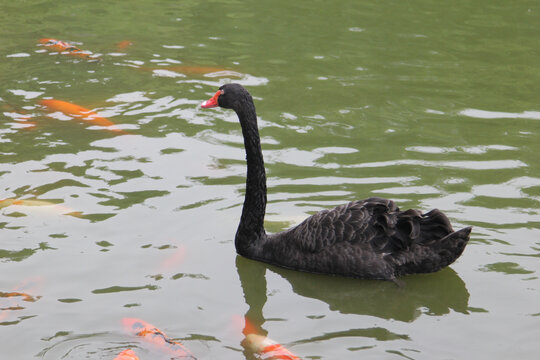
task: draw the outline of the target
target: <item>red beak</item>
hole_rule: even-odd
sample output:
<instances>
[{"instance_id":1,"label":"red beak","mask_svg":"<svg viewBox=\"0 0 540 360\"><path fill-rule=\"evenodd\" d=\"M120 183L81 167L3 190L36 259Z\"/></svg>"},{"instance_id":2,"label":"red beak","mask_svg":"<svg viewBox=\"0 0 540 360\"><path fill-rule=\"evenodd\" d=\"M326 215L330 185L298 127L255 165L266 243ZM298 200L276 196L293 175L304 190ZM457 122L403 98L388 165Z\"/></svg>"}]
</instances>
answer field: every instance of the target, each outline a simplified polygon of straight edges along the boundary
<instances>
[{"instance_id":1,"label":"red beak","mask_svg":"<svg viewBox=\"0 0 540 360\"><path fill-rule=\"evenodd\" d=\"M201 105L202 108L208 108L217 107L219 106L218 99L221 94L222 94L222 90L218 90L214 95L213 97L208 100L203 102Z\"/></svg>"}]
</instances>

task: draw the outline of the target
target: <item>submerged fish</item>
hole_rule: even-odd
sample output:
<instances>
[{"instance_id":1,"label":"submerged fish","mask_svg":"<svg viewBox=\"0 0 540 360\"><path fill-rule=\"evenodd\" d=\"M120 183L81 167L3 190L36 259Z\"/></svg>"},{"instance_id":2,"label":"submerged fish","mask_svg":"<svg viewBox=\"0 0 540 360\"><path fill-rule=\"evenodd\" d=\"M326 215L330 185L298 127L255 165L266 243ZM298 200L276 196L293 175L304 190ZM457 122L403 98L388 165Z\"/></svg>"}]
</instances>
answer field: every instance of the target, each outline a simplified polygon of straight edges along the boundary
<instances>
[{"instance_id":1,"label":"submerged fish","mask_svg":"<svg viewBox=\"0 0 540 360\"><path fill-rule=\"evenodd\" d=\"M262 360L280 359L281 360L300 360L302 359L295 355L282 345L279 343L265 336L257 334L254 325L253 326L246 316L245 321L245 326L244 330L245 338L243 342L244 346L253 352L260 355Z\"/></svg>"},{"instance_id":2,"label":"submerged fish","mask_svg":"<svg viewBox=\"0 0 540 360\"><path fill-rule=\"evenodd\" d=\"M158 272L165 272L170 270L174 268L185 259L186 251L184 246L183 245L179 245L179 247L170 255L162 261L158 268Z\"/></svg>"},{"instance_id":3,"label":"submerged fish","mask_svg":"<svg viewBox=\"0 0 540 360\"><path fill-rule=\"evenodd\" d=\"M139 360L139 359L133 350L129 349L126 349L117 355L114 360Z\"/></svg>"},{"instance_id":4,"label":"submerged fish","mask_svg":"<svg viewBox=\"0 0 540 360\"><path fill-rule=\"evenodd\" d=\"M162 351L167 353L175 358L196 360L196 358L180 343L173 340L168 337L160 330L154 326L140 319L134 318L123 318L122 323L125 329L132 334L143 337L147 341L157 347Z\"/></svg>"},{"instance_id":5,"label":"submerged fish","mask_svg":"<svg viewBox=\"0 0 540 360\"><path fill-rule=\"evenodd\" d=\"M219 72L223 71L227 71L227 69L213 67L199 66L187 66L180 65L176 66L157 67L152 70L165 70L177 72L181 73L194 74L205 74Z\"/></svg>"},{"instance_id":6,"label":"submerged fish","mask_svg":"<svg viewBox=\"0 0 540 360\"><path fill-rule=\"evenodd\" d=\"M134 43L128 40L124 40L117 43L116 44L116 49L119 50L123 50L129 47L130 46Z\"/></svg>"},{"instance_id":7,"label":"submerged fish","mask_svg":"<svg viewBox=\"0 0 540 360\"><path fill-rule=\"evenodd\" d=\"M66 42L51 38L43 38L38 41L44 46L60 53L78 57L85 58L92 60L99 60L99 58L93 55L91 51L82 50L71 44Z\"/></svg>"},{"instance_id":8,"label":"submerged fish","mask_svg":"<svg viewBox=\"0 0 540 360\"><path fill-rule=\"evenodd\" d=\"M2 208L7 207L12 205L27 206L49 206L56 205L55 203L48 201L41 200L21 199L8 198L4 199L0 199L0 208Z\"/></svg>"},{"instance_id":9,"label":"submerged fish","mask_svg":"<svg viewBox=\"0 0 540 360\"><path fill-rule=\"evenodd\" d=\"M19 128L33 129L36 125L36 122L32 121L31 120L33 116L28 114L24 110L16 108L10 104L4 103L1 108L3 110L3 114L17 122L16 125Z\"/></svg>"},{"instance_id":10,"label":"submerged fish","mask_svg":"<svg viewBox=\"0 0 540 360\"><path fill-rule=\"evenodd\" d=\"M31 295L40 291L43 284L43 277L34 277L26 279L19 284L8 293L4 293L0 292L0 297L9 299L7 306L2 306L0 309L0 323L10 315L9 311L14 310L21 310L25 307L20 306L16 300L19 297L21 297L23 301L30 302L35 302L42 297L37 295Z\"/></svg>"},{"instance_id":11,"label":"submerged fish","mask_svg":"<svg viewBox=\"0 0 540 360\"><path fill-rule=\"evenodd\" d=\"M41 105L53 112L58 111L70 116L84 120L93 123L91 124L107 127L107 129L113 131L125 134L128 133L116 127L116 125L111 121L105 118L100 116L93 111L78 105L64 101L60 100L52 99L43 99L39 101L40 106Z\"/></svg>"},{"instance_id":12,"label":"submerged fish","mask_svg":"<svg viewBox=\"0 0 540 360\"><path fill-rule=\"evenodd\" d=\"M23 301L31 302L35 302L37 299L33 296L29 294L24 292L12 291L13 292L3 293L5 292L0 292L0 297L8 298L13 297L21 297Z\"/></svg>"},{"instance_id":13,"label":"submerged fish","mask_svg":"<svg viewBox=\"0 0 540 360\"><path fill-rule=\"evenodd\" d=\"M236 77L241 78L244 74L230 70L222 68L201 66L192 66L177 65L173 66L168 66L146 67L139 68L144 71L157 72L162 71L178 73L186 75L202 75L216 77Z\"/></svg>"},{"instance_id":14,"label":"submerged fish","mask_svg":"<svg viewBox=\"0 0 540 360\"><path fill-rule=\"evenodd\" d=\"M4 112L4 115L11 117L15 122L11 124L14 128L21 129L34 130L37 126L37 122L33 121L31 121L32 117L27 115L22 115L18 113L8 113Z\"/></svg>"},{"instance_id":15,"label":"submerged fish","mask_svg":"<svg viewBox=\"0 0 540 360\"><path fill-rule=\"evenodd\" d=\"M23 199L7 198L5 199L0 199L0 209L5 208L9 206L17 206L38 207L42 207L53 212L65 215L68 215L76 217L81 217L82 213L69 208L60 204L54 203L50 201L43 200L27 199Z\"/></svg>"}]
</instances>

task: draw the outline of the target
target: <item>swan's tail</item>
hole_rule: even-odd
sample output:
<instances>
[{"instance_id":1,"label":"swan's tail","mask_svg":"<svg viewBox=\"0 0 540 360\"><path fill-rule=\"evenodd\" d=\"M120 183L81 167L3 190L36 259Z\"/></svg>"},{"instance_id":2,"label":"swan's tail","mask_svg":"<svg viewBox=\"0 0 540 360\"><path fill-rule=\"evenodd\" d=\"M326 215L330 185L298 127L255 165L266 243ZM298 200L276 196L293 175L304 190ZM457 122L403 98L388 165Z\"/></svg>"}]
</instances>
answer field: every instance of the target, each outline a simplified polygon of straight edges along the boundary
<instances>
[{"instance_id":1,"label":"swan's tail","mask_svg":"<svg viewBox=\"0 0 540 360\"><path fill-rule=\"evenodd\" d=\"M467 227L451 233L439 239L428 244L416 244L411 247L409 252L398 254L394 257L398 265L396 270L396 276L408 274L435 272L453 263L463 252L469 240L472 227Z\"/></svg>"}]
</instances>

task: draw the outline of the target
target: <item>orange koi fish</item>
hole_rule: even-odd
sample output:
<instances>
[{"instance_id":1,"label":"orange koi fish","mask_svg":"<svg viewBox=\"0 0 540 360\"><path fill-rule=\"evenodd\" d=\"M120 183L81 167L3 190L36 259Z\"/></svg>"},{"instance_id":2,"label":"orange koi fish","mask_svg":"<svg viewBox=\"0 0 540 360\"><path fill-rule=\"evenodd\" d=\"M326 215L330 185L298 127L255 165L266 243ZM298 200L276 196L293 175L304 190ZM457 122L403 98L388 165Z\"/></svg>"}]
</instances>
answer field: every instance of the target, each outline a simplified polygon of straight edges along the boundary
<instances>
[{"instance_id":1,"label":"orange koi fish","mask_svg":"<svg viewBox=\"0 0 540 360\"><path fill-rule=\"evenodd\" d=\"M82 213L73 210L65 206L48 201L43 200L21 199L8 198L0 200L0 209L10 206L17 206L40 207L47 207L47 209L53 210L58 213L72 216L77 217L81 217Z\"/></svg>"},{"instance_id":2,"label":"orange koi fish","mask_svg":"<svg viewBox=\"0 0 540 360\"><path fill-rule=\"evenodd\" d=\"M36 128L37 126L37 122L33 121L29 121L30 117L26 116L24 116L22 117L14 118L15 122L16 120L17 122L13 124L18 128L20 128L28 130L32 130Z\"/></svg>"},{"instance_id":3,"label":"orange koi fish","mask_svg":"<svg viewBox=\"0 0 540 360\"><path fill-rule=\"evenodd\" d=\"M158 268L158 272L165 272L170 270L174 268L185 259L186 251L184 246L180 244L178 248L160 264Z\"/></svg>"},{"instance_id":4,"label":"orange koi fish","mask_svg":"<svg viewBox=\"0 0 540 360\"><path fill-rule=\"evenodd\" d=\"M213 67L197 66L183 66L179 65L179 66L156 67L152 70L166 70L186 74L205 74L219 72L223 71L227 71L226 69Z\"/></svg>"},{"instance_id":5,"label":"orange koi fish","mask_svg":"<svg viewBox=\"0 0 540 360\"><path fill-rule=\"evenodd\" d=\"M134 43L128 40L124 40L117 43L116 44L116 49L120 51L120 50L124 50L130 46Z\"/></svg>"},{"instance_id":6,"label":"orange koi fish","mask_svg":"<svg viewBox=\"0 0 540 360\"><path fill-rule=\"evenodd\" d=\"M114 123L107 119L90 110L75 104L64 101L52 99L43 99L39 101L40 106L41 105L53 112L58 111L70 116L84 120L89 121L96 125L107 127L109 130L126 134L126 132L116 127Z\"/></svg>"},{"instance_id":7,"label":"orange koi fish","mask_svg":"<svg viewBox=\"0 0 540 360\"><path fill-rule=\"evenodd\" d=\"M25 113L25 111L18 109L8 104L2 104L2 110L4 110L4 115L9 117L16 121L19 126L24 128L31 129L36 126L36 122L30 121L32 118L32 116Z\"/></svg>"},{"instance_id":8,"label":"orange koi fish","mask_svg":"<svg viewBox=\"0 0 540 360\"><path fill-rule=\"evenodd\" d=\"M12 292L4 293L5 292L0 292L0 297L10 298L11 297L21 297L23 301L31 302L35 302L37 299L31 295L27 293L23 292L13 291Z\"/></svg>"},{"instance_id":9,"label":"orange koi fish","mask_svg":"<svg viewBox=\"0 0 540 360\"><path fill-rule=\"evenodd\" d=\"M163 70L182 74L187 75L201 75L216 74L216 76L231 76L241 78L243 74L234 71L221 68L214 67L196 66L188 66L179 65L175 66L169 66L147 67L143 67L139 69L152 72Z\"/></svg>"},{"instance_id":10,"label":"orange koi fish","mask_svg":"<svg viewBox=\"0 0 540 360\"><path fill-rule=\"evenodd\" d=\"M162 351L166 352L174 357L179 357L183 359L191 359L196 360L196 358L180 343L173 340L168 337L160 330L154 326L140 319L134 318L123 318L122 323L126 331L142 337L147 341L161 349Z\"/></svg>"},{"instance_id":11,"label":"orange koi fish","mask_svg":"<svg viewBox=\"0 0 540 360\"><path fill-rule=\"evenodd\" d=\"M139 359L134 351L130 349L126 349L117 355L114 360L139 360Z\"/></svg>"},{"instance_id":12,"label":"orange koi fish","mask_svg":"<svg viewBox=\"0 0 540 360\"><path fill-rule=\"evenodd\" d=\"M88 51L82 50L71 44L58 40L50 38L44 38L39 40L40 43L46 47L63 54L66 54L78 57L85 58L93 60L99 60L98 56L94 58L92 52Z\"/></svg>"},{"instance_id":13,"label":"orange koi fish","mask_svg":"<svg viewBox=\"0 0 540 360\"><path fill-rule=\"evenodd\" d=\"M48 201L40 200L29 200L9 198L4 199L0 200L0 208L2 208L14 205L25 206L47 206L56 205L56 204Z\"/></svg>"},{"instance_id":14,"label":"orange koi fish","mask_svg":"<svg viewBox=\"0 0 540 360\"><path fill-rule=\"evenodd\" d=\"M40 299L42 296L32 296L31 293L37 293L41 289L43 282L43 277L36 277L34 278L29 278L25 280L13 289L8 293L0 293L0 298L6 298L10 299L7 307L0 308L0 322L9 316L9 310L20 310L25 308L17 304L15 298L21 296L23 301L30 302L34 302Z\"/></svg>"},{"instance_id":15,"label":"orange koi fish","mask_svg":"<svg viewBox=\"0 0 540 360\"><path fill-rule=\"evenodd\" d=\"M244 330L245 338L243 342L247 348L261 356L261 360L269 360L273 359L286 360L302 360L291 352L282 345L267 337L262 335L256 334L254 324L253 326L246 316L245 321L245 326Z\"/></svg>"}]
</instances>

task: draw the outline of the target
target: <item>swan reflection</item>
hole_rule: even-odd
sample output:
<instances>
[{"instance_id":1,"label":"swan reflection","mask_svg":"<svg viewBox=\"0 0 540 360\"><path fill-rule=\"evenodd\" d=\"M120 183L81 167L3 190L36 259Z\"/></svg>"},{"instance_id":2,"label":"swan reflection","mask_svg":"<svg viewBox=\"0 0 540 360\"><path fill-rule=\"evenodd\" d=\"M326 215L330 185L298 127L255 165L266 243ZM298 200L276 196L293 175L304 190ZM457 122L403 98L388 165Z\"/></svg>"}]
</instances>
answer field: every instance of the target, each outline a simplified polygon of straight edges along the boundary
<instances>
[{"instance_id":1,"label":"swan reflection","mask_svg":"<svg viewBox=\"0 0 540 360\"><path fill-rule=\"evenodd\" d=\"M259 334L268 334L263 327L265 320L263 308L267 301L267 293L266 270L276 273L291 284L293 291L298 295L322 301L328 305L330 310L343 314L351 314L373 316L383 319L412 322L419 318L422 314L432 316L442 316L452 311L467 314L469 310L469 294L463 281L453 269L447 268L437 273L407 276L402 279L403 284L399 286L392 282L386 282L319 275L289 270L237 256L236 265L248 310L244 316L250 319ZM295 343L304 343L345 336L380 338L388 340L409 338L407 334L396 334L380 327L350 329L335 333L326 333L319 337L301 340ZM253 355L246 354L247 359ZM245 348L243 352L250 352Z\"/></svg>"}]
</instances>

